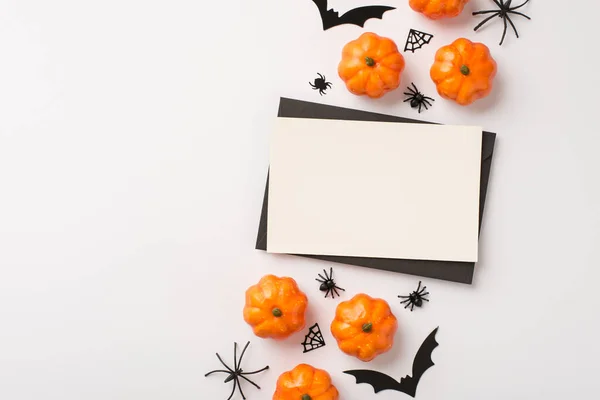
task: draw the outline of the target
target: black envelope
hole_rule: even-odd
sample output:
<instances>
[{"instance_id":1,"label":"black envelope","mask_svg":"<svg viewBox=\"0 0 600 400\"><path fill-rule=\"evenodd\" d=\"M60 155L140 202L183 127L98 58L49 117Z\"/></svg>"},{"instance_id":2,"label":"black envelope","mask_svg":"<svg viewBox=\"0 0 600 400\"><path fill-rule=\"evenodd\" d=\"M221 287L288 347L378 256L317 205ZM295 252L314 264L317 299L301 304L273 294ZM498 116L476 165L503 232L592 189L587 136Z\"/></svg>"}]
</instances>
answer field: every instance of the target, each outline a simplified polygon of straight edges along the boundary
<instances>
[{"instance_id":1,"label":"black envelope","mask_svg":"<svg viewBox=\"0 0 600 400\"><path fill-rule=\"evenodd\" d=\"M475 263L471 262L461 262L375 258L339 256L309 255L298 255L301 256L328 261L396 272L468 284L472 283ZM326 119L415 123L430 123L430 122L338 107L285 98L281 98L278 117ZM496 134L488 132L483 132L480 192L480 229L482 220L491 167ZM268 183L268 175L256 245L256 249L267 250Z\"/></svg>"}]
</instances>

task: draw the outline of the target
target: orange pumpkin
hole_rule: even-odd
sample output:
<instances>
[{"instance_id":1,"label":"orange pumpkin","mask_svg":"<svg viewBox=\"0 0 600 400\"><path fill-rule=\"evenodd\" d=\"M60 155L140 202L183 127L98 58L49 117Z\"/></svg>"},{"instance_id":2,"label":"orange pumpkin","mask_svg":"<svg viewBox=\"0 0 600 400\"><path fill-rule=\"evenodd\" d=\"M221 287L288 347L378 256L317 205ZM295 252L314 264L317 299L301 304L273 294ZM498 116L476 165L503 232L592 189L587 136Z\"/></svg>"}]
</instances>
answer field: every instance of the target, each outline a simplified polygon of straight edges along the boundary
<instances>
[{"instance_id":1,"label":"orange pumpkin","mask_svg":"<svg viewBox=\"0 0 600 400\"><path fill-rule=\"evenodd\" d=\"M458 16L463 11L464 7L468 2L470 0L409 0L409 4L412 9L423 14L427 17L434 20L445 18L450 18Z\"/></svg>"},{"instance_id":2,"label":"orange pumpkin","mask_svg":"<svg viewBox=\"0 0 600 400\"><path fill-rule=\"evenodd\" d=\"M437 87L438 93L444 98L453 100L462 105L468 105L479 99L486 97L492 91L492 84L498 68L487 46L481 43L474 43L467 39L461 38L450 44L439 49L435 56L435 61L430 70L430 75Z\"/></svg>"},{"instance_id":3,"label":"orange pumpkin","mask_svg":"<svg viewBox=\"0 0 600 400\"><path fill-rule=\"evenodd\" d=\"M381 37L373 33L368 32L363 34L357 39L346 44L342 52L342 59L338 66L338 74L345 83L348 90L357 95L366 95L372 98L380 98L386 93L399 87L401 79L401 74L405 66L405 62L396 45L391 39Z\"/></svg>"},{"instance_id":4,"label":"orange pumpkin","mask_svg":"<svg viewBox=\"0 0 600 400\"><path fill-rule=\"evenodd\" d=\"M287 277L277 277L273 275L266 275L255 285L247 289L245 306L243 311L244 319L253 329L256 336L263 338L270 338L278 340L284 339L304 328L305 324L305 313L308 301L306 296L298 287L294 279Z\"/></svg>"},{"instance_id":5,"label":"orange pumpkin","mask_svg":"<svg viewBox=\"0 0 600 400\"><path fill-rule=\"evenodd\" d=\"M388 351L392 348L395 334L397 330L397 320L392 313L388 304L385 300L373 298L365 294L358 294L348 301L342 302L337 306L335 318L331 325L331 331L342 351L363 361L370 361L379 355Z\"/></svg>"},{"instance_id":6,"label":"orange pumpkin","mask_svg":"<svg viewBox=\"0 0 600 400\"><path fill-rule=\"evenodd\" d=\"M330 376L325 370L318 369L306 364L300 364L290 371L284 373L278 378L275 391L272 400L337 400L339 396L337 389L331 382Z\"/></svg>"}]
</instances>

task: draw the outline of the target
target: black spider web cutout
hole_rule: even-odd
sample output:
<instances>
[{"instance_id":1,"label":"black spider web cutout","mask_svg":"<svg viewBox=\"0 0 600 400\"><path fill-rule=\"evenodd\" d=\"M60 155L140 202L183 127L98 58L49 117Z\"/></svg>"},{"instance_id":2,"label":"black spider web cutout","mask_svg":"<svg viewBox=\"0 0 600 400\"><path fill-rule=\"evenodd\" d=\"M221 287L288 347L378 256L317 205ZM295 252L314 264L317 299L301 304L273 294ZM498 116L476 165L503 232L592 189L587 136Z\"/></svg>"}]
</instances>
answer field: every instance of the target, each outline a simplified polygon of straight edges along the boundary
<instances>
[{"instance_id":1,"label":"black spider web cutout","mask_svg":"<svg viewBox=\"0 0 600 400\"><path fill-rule=\"evenodd\" d=\"M311 326L308 333L305 337L305 341L301 343L304 349L303 354L320 348L325 346L326 344L323 337L320 329L318 323L315 323L315 325Z\"/></svg>"},{"instance_id":2,"label":"black spider web cutout","mask_svg":"<svg viewBox=\"0 0 600 400\"><path fill-rule=\"evenodd\" d=\"M430 43L431 40L434 36L431 34L420 31L414 29L410 29L406 42L404 50L406 52L407 50L414 53L416 49L417 50L421 48L426 44Z\"/></svg>"}]
</instances>

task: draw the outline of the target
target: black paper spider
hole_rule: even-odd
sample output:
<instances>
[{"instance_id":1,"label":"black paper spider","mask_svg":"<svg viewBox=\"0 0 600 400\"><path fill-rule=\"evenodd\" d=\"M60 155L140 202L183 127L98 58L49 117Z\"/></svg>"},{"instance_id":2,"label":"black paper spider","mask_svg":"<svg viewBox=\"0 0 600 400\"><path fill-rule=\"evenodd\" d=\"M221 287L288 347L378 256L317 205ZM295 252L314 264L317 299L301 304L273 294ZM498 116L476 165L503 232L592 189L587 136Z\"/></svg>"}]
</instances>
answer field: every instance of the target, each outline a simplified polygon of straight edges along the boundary
<instances>
[{"instance_id":1,"label":"black paper spider","mask_svg":"<svg viewBox=\"0 0 600 400\"><path fill-rule=\"evenodd\" d=\"M406 303L405 309L411 306L411 313L413 310L414 306L421 308L424 300L428 302L430 301L423 296L429 295L429 292L425 292L426 286L421 287L421 282L420 280L417 290L409 294L409 296L397 296L400 298L406 299L401 302L401 304Z\"/></svg>"},{"instance_id":2,"label":"black paper spider","mask_svg":"<svg viewBox=\"0 0 600 400\"><path fill-rule=\"evenodd\" d=\"M318 74L319 78L314 79L314 84L310 82L309 83L313 90L318 90L320 95L326 94L325 91L330 88L331 88L332 84L331 83L326 81L326 77L319 73Z\"/></svg>"},{"instance_id":3,"label":"black paper spider","mask_svg":"<svg viewBox=\"0 0 600 400\"><path fill-rule=\"evenodd\" d=\"M336 293L339 298L340 294L337 290L345 291L345 289L338 287L335 283L333 279L332 268L330 268L329 276L324 268L323 273L324 271L325 277L320 274L317 275L322 279L316 278L317 281L321 283L319 290L326 292L325 297L326 299L331 292L332 298L334 298Z\"/></svg>"},{"instance_id":4,"label":"black paper spider","mask_svg":"<svg viewBox=\"0 0 600 400\"><path fill-rule=\"evenodd\" d=\"M507 20L511 26L515 33L517 38L519 38L518 32L513 22L510 17L510 14L520 15L531 21L530 17L520 12L515 11L528 3L531 0L526 0L521 4L511 8L512 0L492 0L498 6L499 10L496 9L473 12L474 15L492 14L477 25L474 29L476 31L493 18L497 16L503 19L504 27L503 34L500 43L500 47L503 43L508 29Z\"/></svg>"},{"instance_id":5,"label":"black paper spider","mask_svg":"<svg viewBox=\"0 0 600 400\"><path fill-rule=\"evenodd\" d=\"M423 106L428 110L428 106L432 106L431 101L435 101L434 99L423 95L417 88L413 82L412 85L413 88L407 87L408 92L404 92L405 95L409 96L404 102L410 101L411 108L417 108L420 114Z\"/></svg>"},{"instance_id":6,"label":"black paper spider","mask_svg":"<svg viewBox=\"0 0 600 400\"><path fill-rule=\"evenodd\" d=\"M242 390L240 379L241 378L252 384L257 388L260 389L260 387L245 376L259 373L269 369L269 365L259 370L251 372L243 372L241 365L242 359L246 350L251 342L246 343L238 361L237 356L237 343L234 341L234 368L232 369L223 361L218 353L215 355L227 370L216 370L206 373L205 378L214 373L224 373L228 374L227 378L223 381L226 383L233 381L233 389L227 400L230 400L233 396L237 387L243 399L245 400L246 398Z\"/></svg>"}]
</instances>

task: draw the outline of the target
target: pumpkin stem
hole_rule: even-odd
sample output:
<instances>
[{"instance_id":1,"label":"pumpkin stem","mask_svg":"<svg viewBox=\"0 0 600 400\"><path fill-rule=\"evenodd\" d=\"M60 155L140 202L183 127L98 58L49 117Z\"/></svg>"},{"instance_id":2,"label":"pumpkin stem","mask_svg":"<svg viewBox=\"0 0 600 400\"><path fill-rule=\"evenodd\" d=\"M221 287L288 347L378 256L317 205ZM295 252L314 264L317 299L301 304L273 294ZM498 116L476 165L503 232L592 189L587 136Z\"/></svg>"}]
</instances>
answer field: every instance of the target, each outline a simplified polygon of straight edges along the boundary
<instances>
[{"instance_id":1,"label":"pumpkin stem","mask_svg":"<svg viewBox=\"0 0 600 400\"><path fill-rule=\"evenodd\" d=\"M468 66L464 65L462 67L461 65L460 71L462 74L466 76L470 74L470 70Z\"/></svg>"},{"instance_id":2,"label":"pumpkin stem","mask_svg":"<svg viewBox=\"0 0 600 400\"><path fill-rule=\"evenodd\" d=\"M306 394L302 395L302 396L301 400L312 400L310 395Z\"/></svg>"},{"instance_id":3,"label":"pumpkin stem","mask_svg":"<svg viewBox=\"0 0 600 400\"><path fill-rule=\"evenodd\" d=\"M278 318L282 316L282 311L278 308L274 308L272 311L272 315Z\"/></svg>"},{"instance_id":4,"label":"pumpkin stem","mask_svg":"<svg viewBox=\"0 0 600 400\"><path fill-rule=\"evenodd\" d=\"M368 323L363 324L362 329L363 332L368 333L372 331L372 323L368 322Z\"/></svg>"},{"instance_id":5,"label":"pumpkin stem","mask_svg":"<svg viewBox=\"0 0 600 400\"><path fill-rule=\"evenodd\" d=\"M375 63L374 59L370 57L366 57L365 60L367 66L371 67L375 65Z\"/></svg>"}]
</instances>

